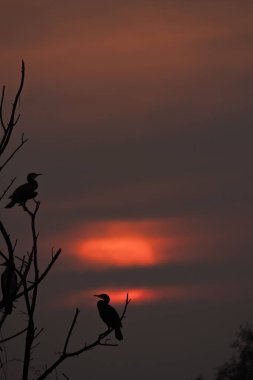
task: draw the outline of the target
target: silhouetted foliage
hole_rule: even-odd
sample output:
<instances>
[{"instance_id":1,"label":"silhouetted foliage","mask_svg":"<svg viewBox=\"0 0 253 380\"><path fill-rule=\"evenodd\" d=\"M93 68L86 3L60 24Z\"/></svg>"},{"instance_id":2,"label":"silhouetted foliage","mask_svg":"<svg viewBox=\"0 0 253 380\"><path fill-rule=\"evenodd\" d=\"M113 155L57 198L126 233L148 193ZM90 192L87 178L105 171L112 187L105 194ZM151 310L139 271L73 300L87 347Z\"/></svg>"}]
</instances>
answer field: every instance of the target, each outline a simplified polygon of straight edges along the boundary
<instances>
[{"instance_id":1,"label":"silhouetted foliage","mask_svg":"<svg viewBox=\"0 0 253 380\"><path fill-rule=\"evenodd\" d=\"M215 376L213 380L253 380L253 327L249 324L240 327L239 331L237 334L236 339L231 346L235 352L230 359L218 367L217 367ZM205 380L201 375L194 380Z\"/></svg>"},{"instance_id":2,"label":"silhouetted foliage","mask_svg":"<svg viewBox=\"0 0 253 380\"><path fill-rule=\"evenodd\" d=\"M244 326L241 326L236 338L235 342L231 346L235 352L233 356L226 362L218 368L215 380L253 380L253 331L251 326L248 324Z\"/></svg>"}]
</instances>

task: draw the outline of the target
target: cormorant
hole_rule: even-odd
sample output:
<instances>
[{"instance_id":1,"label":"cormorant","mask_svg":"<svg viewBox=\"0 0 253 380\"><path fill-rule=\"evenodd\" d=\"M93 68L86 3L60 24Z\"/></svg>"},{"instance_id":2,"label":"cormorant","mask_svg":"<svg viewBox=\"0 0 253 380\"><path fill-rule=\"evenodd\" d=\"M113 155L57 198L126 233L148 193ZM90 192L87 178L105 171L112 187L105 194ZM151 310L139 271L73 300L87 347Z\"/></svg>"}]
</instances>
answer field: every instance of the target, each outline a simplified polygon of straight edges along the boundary
<instances>
[{"instance_id":1,"label":"cormorant","mask_svg":"<svg viewBox=\"0 0 253 380\"><path fill-rule=\"evenodd\" d=\"M9 198L12 200L4 207L6 208L10 208L17 204L21 205L25 205L25 204L27 200L35 198L37 194L38 193L34 191L37 189L38 185L37 181L34 179L38 176L42 174L30 173L27 177L27 183L24 184L18 187Z\"/></svg>"},{"instance_id":2,"label":"cormorant","mask_svg":"<svg viewBox=\"0 0 253 380\"><path fill-rule=\"evenodd\" d=\"M97 302L97 305L99 313L99 314L102 320L107 324L108 328L114 329L115 331L115 336L118 340L122 340L123 336L121 330L122 325L121 322L120 318L116 310L110 305L109 306L110 298L107 294L100 294L98 295L93 295L95 296L102 299Z\"/></svg>"},{"instance_id":3,"label":"cormorant","mask_svg":"<svg viewBox=\"0 0 253 380\"><path fill-rule=\"evenodd\" d=\"M17 293L18 289L17 282L17 275L15 271L15 267L13 262L8 261L8 262L2 265L6 265L6 267L1 276L1 284L3 297L0 303L0 309L4 307L5 307L5 314L11 314L12 312L13 306L13 302Z\"/></svg>"}]
</instances>

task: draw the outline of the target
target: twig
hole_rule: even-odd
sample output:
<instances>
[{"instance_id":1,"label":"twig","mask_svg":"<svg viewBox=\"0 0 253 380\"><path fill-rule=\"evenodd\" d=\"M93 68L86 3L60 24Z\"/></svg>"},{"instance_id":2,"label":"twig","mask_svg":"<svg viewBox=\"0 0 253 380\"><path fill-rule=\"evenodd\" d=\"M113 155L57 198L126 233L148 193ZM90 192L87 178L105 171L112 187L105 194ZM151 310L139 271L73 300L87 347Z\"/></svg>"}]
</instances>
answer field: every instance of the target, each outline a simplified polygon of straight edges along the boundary
<instances>
[{"instance_id":1,"label":"twig","mask_svg":"<svg viewBox=\"0 0 253 380\"><path fill-rule=\"evenodd\" d=\"M24 139L24 134L22 134L21 142L17 147L12 153L4 162L0 167L0 171L3 170L3 169L12 158L18 151L28 140L28 138Z\"/></svg>"},{"instance_id":2,"label":"twig","mask_svg":"<svg viewBox=\"0 0 253 380\"><path fill-rule=\"evenodd\" d=\"M1 250L0 252L0 256L2 256L6 262L7 260L8 262L8 258Z\"/></svg>"},{"instance_id":3,"label":"twig","mask_svg":"<svg viewBox=\"0 0 253 380\"><path fill-rule=\"evenodd\" d=\"M44 330L44 328L41 328L38 333L34 335L34 339L36 339Z\"/></svg>"},{"instance_id":4,"label":"twig","mask_svg":"<svg viewBox=\"0 0 253 380\"><path fill-rule=\"evenodd\" d=\"M68 333L65 342L63 351L57 360L40 375L37 379L38 380L42 380L44 379L53 371L65 360L71 357L77 356L83 353L92 349L97 346L118 346L116 345L102 342L102 338L103 339L107 336L112 333L113 329L108 329L104 334L100 335L99 336L94 342L88 345L85 344L85 345L78 350L70 352L67 352L67 348L69 340L76 322L79 311L77 308L76 311ZM131 300L127 293L124 309L120 319L121 320L124 318L127 310L128 304L129 304Z\"/></svg>"},{"instance_id":5,"label":"twig","mask_svg":"<svg viewBox=\"0 0 253 380\"><path fill-rule=\"evenodd\" d=\"M69 342L71 336L76 323L79 312L80 312L78 308L77 308L71 325L68 333L66 338L63 350L63 353L67 354L66 353Z\"/></svg>"},{"instance_id":6,"label":"twig","mask_svg":"<svg viewBox=\"0 0 253 380\"><path fill-rule=\"evenodd\" d=\"M6 127L3 119L3 105L5 93L5 86L3 86L2 91L0 106L0 119L3 130L6 131Z\"/></svg>"},{"instance_id":7,"label":"twig","mask_svg":"<svg viewBox=\"0 0 253 380\"><path fill-rule=\"evenodd\" d=\"M37 253L38 253L37 244L37 240L36 225L35 227L36 221L36 216L39 209L40 203L36 201L36 206L34 211L32 213L24 204L23 207L24 209L30 216L33 246L33 255L32 260L33 258L34 278L34 286L32 290L31 303L30 301L29 306L27 301L28 323L24 356L23 375L22 379L27 380L28 378L29 369L31 358L31 353L32 347L35 337L34 314L36 305L38 290L38 285L39 273ZM27 298L28 289L24 287L24 293ZM23 283L26 287L26 279Z\"/></svg>"},{"instance_id":8,"label":"twig","mask_svg":"<svg viewBox=\"0 0 253 380\"><path fill-rule=\"evenodd\" d=\"M11 181L7 188L6 188L0 198L0 202L4 197L5 195L8 191L16 179L16 177L12 179L11 180Z\"/></svg>"},{"instance_id":9,"label":"twig","mask_svg":"<svg viewBox=\"0 0 253 380\"><path fill-rule=\"evenodd\" d=\"M3 108L4 94L5 88L3 88L0 106L1 122L4 132L3 136L0 142L0 156L2 155L8 145L11 136L16 123L17 123L17 118L15 121L15 118L16 108L22 92L24 83L25 75L25 65L23 60L22 59L21 72L21 78L19 87L15 97L9 121L6 127L3 120Z\"/></svg>"},{"instance_id":10,"label":"twig","mask_svg":"<svg viewBox=\"0 0 253 380\"><path fill-rule=\"evenodd\" d=\"M61 249L58 249L58 250L52 259L48 266L45 270L39 277L37 283L38 284L44 279L54 264L55 262L58 258L61 253ZM24 290L16 295L15 299L17 299L24 295ZM27 288L27 290L28 292L32 290L34 288L35 284L32 285Z\"/></svg>"},{"instance_id":11,"label":"twig","mask_svg":"<svg viewBox=\"0 0 253 380\"><path fill-rule=\"evenodd\" d=\"M20 335L24 333L26 330L27 332L27 328L24 329L13 335L8 337L9 338L5 338L1 340L0 339L0 344L15 338Z\"/></svg>"},{"instance_id":12,"label":"twig","mask_svg":"<svg viewBox=\"0 0 253 380\"><path fill-rule=\"evenodd\" d=\"M0 231L3 237L6 244L8 251L9 259L12 263L14 260L13 251L13 247L11 241L7 232L2 222L0 220Z\"/></svg>"}]
</instances>

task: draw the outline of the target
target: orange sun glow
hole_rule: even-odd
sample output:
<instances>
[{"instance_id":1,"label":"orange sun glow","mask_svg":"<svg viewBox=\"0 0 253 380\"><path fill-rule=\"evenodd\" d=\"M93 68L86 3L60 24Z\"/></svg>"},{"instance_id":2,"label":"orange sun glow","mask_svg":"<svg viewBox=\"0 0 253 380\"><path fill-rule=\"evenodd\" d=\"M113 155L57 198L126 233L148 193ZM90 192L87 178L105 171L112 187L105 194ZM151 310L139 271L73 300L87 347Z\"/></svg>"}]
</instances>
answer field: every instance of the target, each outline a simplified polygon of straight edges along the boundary
<instances>
[{"instance_id":1,"label":"orange sun glow","mask_svg":"<svg viewBox=\"0 0 253 380\"><path fill-rule=\"evenodd\" d=\"M104 293L109 294L112 304L124 305L127 294L133 303L136 305L144 303L153 303L172 300L184 300L186 299L207 296L206 291L202 295L202 291L194 286L176 285L177 286L151 287L140 287L124 289L122 288L107 287L85 290L70 294L64 297L64 299L59 302L67 307L78 304L79 305L83 304L87 306L91 306L98 301L94 296L96 294L100 294Z\"/></svg>"},{"instance_id":2,"label":"orange sun glow","mask_svg":"<svg viewBox=\"0 0 253 380\"><path fill-rule=\"evenodd\" d=\"M153 265L156 260L151 246L149 242L141 238L128 236L124 236L120 237L104 237L93 239L89 239L81 243L79 251L81 256L82 257L89 262L95 264L100 264L104 266L128 266L149 265Z\"/></svg>"}]
</instances>

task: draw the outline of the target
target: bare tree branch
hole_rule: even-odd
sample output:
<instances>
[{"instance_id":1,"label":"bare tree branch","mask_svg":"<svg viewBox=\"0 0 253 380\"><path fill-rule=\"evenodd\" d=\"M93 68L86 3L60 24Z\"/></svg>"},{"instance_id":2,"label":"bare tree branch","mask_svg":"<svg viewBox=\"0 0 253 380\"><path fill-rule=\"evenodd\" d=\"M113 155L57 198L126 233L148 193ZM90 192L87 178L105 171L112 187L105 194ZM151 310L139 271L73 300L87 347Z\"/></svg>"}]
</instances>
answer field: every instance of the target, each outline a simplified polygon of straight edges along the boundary
<instances>
[{"instance_id":1,"label":"bare tree branch","mask_svg":"<svg viewBox=\"0 0 253 380\"><path fill-rule=\"evenodd\" d=\"M0 171L3 170L3 169L13 157L21 148L28 140L28 138L24 139L24 135L22 133L21 141L19 145L17 147L12 153L4 162L0 167Z\"/></svg>"},{"instance_id":2,"label":"bare tree branch","mask_svg":"<svg viewBox=\"0 0 253 380\"><path fill-rule=\"evenodd\" d=\"M8 191L14 182L15 182L16 178L16 177L12 179L11 180L11 181L7 188L3 191L3 193L0 198L0 202L4 197L5 195Z\"/></svg>"},{"instance_id":3,"label":"bare tree branch","mask_svg":"<svg viewBox=\"0 0 253 380\"><path fill-rule=\"evenodd\" d=\"M35 338L35 334L34 315L36 305L38 290L38 281L39 277L38 260L37 256L38 252L37 244L36 221L36 215L40 207L40 203L36 202L35 210L32 213L24 204L23 207L24 209L30 216L33 246L33 258L34 280L34 286L32 290L31 302L27 310L28 312L28 322L26 338L25 351L24 356L23 375L22 380L27 380L28 378L31 355L32 346ZM27 287L24 291L24 295L28 293Z\"/></svg>"},{"instance_id":4,"label":"bare tree branch","mask_svg":"<svg viewBox=\"0 0 253 380\"><path fill-rule=\"evenodd\" d=\"M40 275L37 281L37 284L39 284L46 276L58 258L61 253L61 249L59 249L52 258L51 261L48 265L44 272ZM24 291L21 292L17 294L15 299L17 299L23 296L24 295ZM33 289L35 284L33 283L32 285L27 288L27 290L28 292Z\"/></svg>"},{"instance_id":5,"label":"bare tree branch","mask_svg":"<svg viewBox=\"0 0 253 380\"><path fill-rule=\"evenodd\" d=\"M15 334L1 340L0 339L0 344L4 343L19 336L28 330L26 329L28 328L24 328L24 329Z\"/></svg>"},{"instance_id":6,"label":"bare tree branch","mask_svg":"<svg viewBox=\"0 0 253 380\"><path fill-rule=\"evenodd\" d=\"M0 340L0 343L4 343L16 338L24 334L25 336L24 342L23 363L22 380L29 380L31 373L34 369L31 365L33 358L33 350L40 342L36 340L42 332L43 328L38 329L35 325L35 312L38 300L39 285L45 278L62 252L59 248L54 255L53 249L51 259L42 273L40 273L38 258L38 234L36 230L36 218L41 204L35 200L35 207L31 208L25 204L20 204L29 218L32 241L31 249L25 254L14 255L17 242L13 242L2 221L0 219L0 235L4 243L0 251L0 255L7 264L13 265L12 270L12 274L15 278L15 284L13 296L8 293L12 291L9 271L7 270L7 285L3 289L7 290L7 293L3 291L3 300L0 305L7 303L6 299L13 301L23 297L25 302L27 318L27 323L24 329ZM7 165L28 140L22 133L20 142L12 152L6 153L7 151L16 126L20 119L20 114L17 114L17 109L23 89L25 77L25 65L22 60L20 83L13 102L8 122L5 122L4 112L5 98L5 86L3 86L0 101L0 156L3 161L0 165L0 173ZM69 358L77 356L98 346L104 346L111 347L118 346L118 344L111 343L107 337L112 333L113 329L109 328L103 333L99 335L95 341L87 345L85 344L75 351L70 351L69 347L72 336L77 323L79 312L77 308L67 332L62 351L57 359L38 376L37 380L43 380L54 371L55 371L62 362ZM7 360L7 356L4 364L0 360L0 367L5 379L7 378L6 366L11 360ZM0 329L8 316L7 306L0 317ZM120 320L124 319L130 300L127 293L124 309L122 314ZM16 178L13 178L0 197L0 201L2 200L12 185ZM62 376L68 380L69 378L63 372ZM20 260L16 268L15 261ZM19 279L18 284L16 278L18 274ZM4 160L2 154L5 154Z\"/></svg>"},{"instance_id":7,"label":"bare tree branch","mask_svg":"<svg viewBox=\"0 0 253 380\"><path fill-rule=\"evenodd\" d=\"M9 142L14 128L17 121L15 117L16 110L18 102L20 98L24 83L25 73L25 65L23 60L22 59L21 72L21 78L19 87L15 97L9 121L7 127L5 127L5 125L3 121L3 108L4 92L4 88L3 88L0 106L1 122L4 132L3 136L0 142L0 157L8 145Z\"/></svg>"},{"instance_id":8,"label":"bare tree branch","mask_svg":"<svg viewBox=\"0 0 253 380\"><path fill-rule=\"evenodd\" d=\"M80 312L78 308L77 308L71 325L68 333L66 338L63 350L63 353L66 353L68 344L69 344L69 341L71 336L76 323L79 312Z\"/></svg>"},{"instance_id":9,"label":"bare tree branch","mask_svg":"<svg viewBox=\"0 0 253 380\"><path fill-rule=\"evenodd\" d=\"M113 344L103 343L102 341L104 338L112 333L113 329L109 329L104 333L99 335L99 337L92 343L88 345L85 344L85 345L78 350L70 352L67 352L67 347L72 333L76 323L78 314L79 314L79 310L77 308L67 336L64 346L63 351L57 360L49 367L45 370L45 372L38 377L37 380L42 380L44 379L62 363L62 362L71 357L77 356L96 347L97 346L117 346L117 344ZM124 318L127 310L128 304L129 304L131 300L127 293L124 309L120 319L121 320Z\"/></svg>"},{"instance_id":10,"label":"bare tree branch","mask_svg":"<svg viewBox=\"0 0 253 380\"><path fill-rule=\"evenodd\" d=\"M2 222L0 220L0 231L6 244L8 251L9 260L13 262L14 260L14 254L13 256L14 251L10 238Z\"/></svg>"},{"instance_id":11,"label":"bare tree branch","mask_svg":"<svg viewBox=\"0 0 253 380\"><path fill-rule=\"evenodd\" d=\"M5 133L6 130L6 128L3 118L3 105L5 93L5 86L3 86L2 91L0 106L0 119L2 127Z\"/></svg>"}]
</instances>

